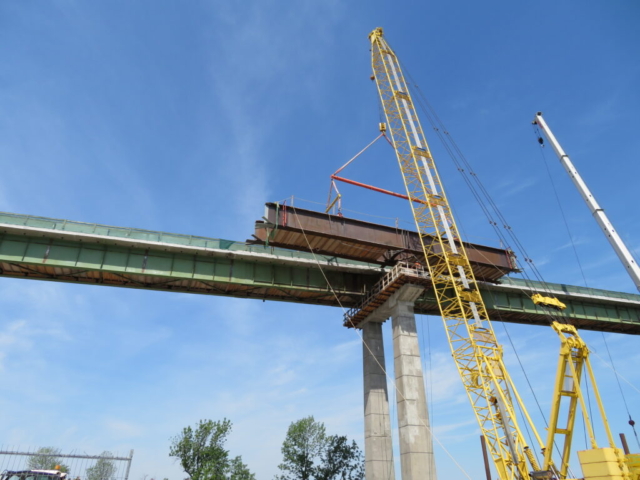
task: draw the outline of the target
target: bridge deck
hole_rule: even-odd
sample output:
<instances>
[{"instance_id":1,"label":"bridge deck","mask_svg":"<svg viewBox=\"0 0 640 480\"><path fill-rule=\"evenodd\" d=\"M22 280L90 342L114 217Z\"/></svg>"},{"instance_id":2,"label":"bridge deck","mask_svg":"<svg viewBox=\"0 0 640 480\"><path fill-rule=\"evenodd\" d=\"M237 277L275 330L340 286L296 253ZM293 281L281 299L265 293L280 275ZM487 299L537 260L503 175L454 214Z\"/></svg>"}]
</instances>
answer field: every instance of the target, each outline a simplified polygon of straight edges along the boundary
<instances>
[{"instance_id":1,"label":"bridge deck","mask_svg":"<svg viewBox=\"0 0 640 480\"><path fill-rule=\"evenodd\" d=\"M93 224L0 212L0 276L157 290L285 301L335 306L354 307L386 271L382 265L264 246L254 246L226 240ZM640 295L552 284L551 288L568 307L563 315L581 328L606 331L640 334ZM549 287L534 283L527 284L517 279L503 278L501 285L482 284L481 290L493 319L503 321L547 325L549 320L548 312L531 302L529 295ZM438 308L428 289L416 305L417 313L438 314Z\"/></svg>"}]
</instances>

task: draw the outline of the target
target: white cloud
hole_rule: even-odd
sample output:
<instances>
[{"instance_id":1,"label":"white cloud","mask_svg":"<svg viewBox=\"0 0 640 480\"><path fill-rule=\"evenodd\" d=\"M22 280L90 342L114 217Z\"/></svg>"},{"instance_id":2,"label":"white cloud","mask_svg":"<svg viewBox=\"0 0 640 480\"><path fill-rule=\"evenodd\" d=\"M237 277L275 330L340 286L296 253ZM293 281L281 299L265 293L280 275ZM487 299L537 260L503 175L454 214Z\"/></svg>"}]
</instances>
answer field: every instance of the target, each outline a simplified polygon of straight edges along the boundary
<instances>
[{"instance_id":1,"label":"white cloud","mask_svg":"<svg viewBox=\"0 0 640 480\"><path fill-rule=\"evenodd\" d=\"M500 199L503 200L518 194L532 187L538 183L538 179L535 177L529 177L525 179L521 179L517 181L511 181L503 183L496 191L500 192Z\"/></svg>"},{"instance_id":2,"label":"white cloud","mask_svg":"<svg viewBox=\"0 0 640 480\"><path fill-rule=\"evenodd\" d=\"M244 232L249 231L254 220L261 216L263 202L274 200L273 184L279 173L267 167L283 163L273 155L282 151L282 144L290 137L281 127L290 122L298 106L288 100L293 97L304 97L307 103L320 96L318 91L323 85L320 79L303 73L325 54L326 46L332 42L331 36L322 35L322 31L336 22L342 9L338 2L300 2L295 9L285 8L278 2L267 1L259 3L239 4L230 3L217 5L210 13L220 25L208 38L212 52L210 62L211 90L217 110L209 119L209 129L216 131L219 137L214 149L218 166L226 181L222 186L230 200L226 207L242 225ZM201 138L205 151L212 147L209 133ZM294 41L291 38L311 38L314 42ZM323 108L324 102L318 101L315 107ZM296 153L291 151L291 161L295 161Z\"/></svg>"},{"instance_id":3,"label":"white cloud","mask_svg":"<svg viewBox=\"0 0 640 480\"><path fill-rule=\"evenodd\" d=\"M432 367L426 373L429 399L433 402L433 409L439 409L442 407L450 407L454 405L458 405L466 401L466 394L463 387L456 367L451 355L440 352L436 352L432 357Z\"/></svg>"},{"instance_id":4,"label":"white cloud","mask_svg":"<svg viewBox=\"0 0 640 480\"><path fill-rule=\"evenodd\" d=\"M588 129L592 132L605 129L614 123L619 115L619 94L616 92L608 97L599 99L599 101L588 105L583 113L577 119L578 123L584 128Z\"/></svg>"},{"instance_id":5,"label":"white cloud","mask_svg":"<svg viewBox=\"0 0 640 480\"><path fill-rule=\"evenodd\" d=\"M591 241L589 238L582 236L575 236L567 242L555 248L554 252L556 252L570 248L573 248L574 246L585 245L591 243Z\"/></svg>"}]
</instances>

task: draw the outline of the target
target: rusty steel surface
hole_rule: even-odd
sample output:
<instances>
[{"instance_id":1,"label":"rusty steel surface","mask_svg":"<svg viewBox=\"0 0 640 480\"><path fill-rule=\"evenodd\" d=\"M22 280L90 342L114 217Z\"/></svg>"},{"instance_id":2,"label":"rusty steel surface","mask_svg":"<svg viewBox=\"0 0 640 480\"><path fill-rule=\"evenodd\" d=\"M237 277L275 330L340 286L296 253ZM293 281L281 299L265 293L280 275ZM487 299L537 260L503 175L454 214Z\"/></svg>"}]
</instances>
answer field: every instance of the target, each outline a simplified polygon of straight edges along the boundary
<instances>
[{"instance_id":1,"label":"rusty steel surface","mask_svg":"<svg viewBox=\"0 0 640 480\"><path fill-rule=\"evenodd\" d=\"M417 232L289 206L267 203L264 221L256 221L254 239L249 243L268 244L272 246L329 255L388 266L393 265L399 261L413 261L422 259L423 255L419 237ZM498 248L464 242L475 275L478 280L494 282L509 273L517 271L512 252ZM438 250L437 244L433 249Z\"/></svg>"},{"instance_id":2,"label":"rusty steel surface","mask_svg":"<svg viewBox=\"0 0 640 480\"><path fill-rule=\"evenodd\" d=\"M336 306L339 302L347 306L353 306L363 293L355 289L336 292L327 288L323 290L316 290L269 284L263 285L247 283L235 283L228 280L208 281L193 279L174 279L161 275L135 274L127 272L119 273L95 269L61 267L45 265L25 265L9 262L0 262L0 277L7 277L36 280L42 280L89 285L120 287L171 292L211 295L262 300L270 300L329 306Z\"/></svg>"}]
</instances>

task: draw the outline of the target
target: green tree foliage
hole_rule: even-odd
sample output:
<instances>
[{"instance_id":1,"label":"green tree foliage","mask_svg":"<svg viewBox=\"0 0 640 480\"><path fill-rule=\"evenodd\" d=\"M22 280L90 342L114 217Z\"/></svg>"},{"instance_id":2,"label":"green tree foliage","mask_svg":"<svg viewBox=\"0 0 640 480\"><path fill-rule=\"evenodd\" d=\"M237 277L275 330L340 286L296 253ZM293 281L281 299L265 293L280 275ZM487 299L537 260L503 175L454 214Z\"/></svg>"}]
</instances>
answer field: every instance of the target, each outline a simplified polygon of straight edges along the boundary
<instances>
[{"instance_id":1,"label":"green tree foliage","mask_svg":"<svg viewBox=\"0 0 640 480\"><path fill-rule=\"evenodd\" d=\"M286 437L281 450L283 455L283 463L278 467L284 473L280 478L283 480L309 480L314 477L315 463L322 454L326 441L326 432L323 424L314 420L313 416L309 416L291 424L288 429Z\"/></svg>"},{"instance_id":2,"label":"green tree foliage","mask_svg":"<svg viewBox=\"0 0 640 480\"><path fill-rule=\"evenodd\" d=\"M221 421L203 420L199 421L195 428L189 427L184 428L181 434L173 438L169 455L178 458L184 471L189 475L191 480L255 480L255 476L242 461L240 456L230 459L229 453L224 447L228 435L231 431L232 425L229 420L225 419Z\"/></svg>"},{"instance_id":3,"label":"green tree foliage","mask_svg":"<svg viewBox=\"0 0 640 480\"><path fill-rule=\"evenodd\" d=\"M113 457L112 452L105 451L100 456L105 458L98 459L94 465L86 469L86 480L113 480L115 476L116 470L115 462L108 457Z\"/></svg>"},{"instance_id":4,"label":"green tree foliage","mask_svg":"<svg viewBox=\"0 0 640 480\"><path fill-rule=\"evenodd\" d=\"M34 456L29 457L27 464L27 469L32 470L53 470L58 465L61 472L68 472L68 466L62 463L62 459L59 457L60 453L60 450L53 447L42 447L36 451Z\"/></svg>"},{"instance_id":5,"label":"green tree foliage","mask_svg":"<svg viewBox=\"0 0 640 480\"><path fill-rule=\"evenodd\" d=\"M364 480L364 461L362 453L354 440L350 444L346 436L327 435L323 422L316 422L312 415L294 422L290 425L282 447L283 461L278 467L282 473L276 476L276 480Z\"/></svg>"},{"instance_id":6,"label":"green tree foliage","mask_svg":"<svg viewBox=\"0 0 640 480\"><path fill-rule=\"evenodd\" d=\"M247 465L242 462L241 456L237 456L230 461L230 465L228 477L228 480L255 480L255 474L251 473Z\"/></svg>"},{"instance_id":7,"label":"green tree foliage","mask_svg":"<svg viewBox=\"0 0 640 480\"><path fill-rule=\"evenodd\" d=\"M350 445L346 436L340 436L334 435L327 438L321 461L316 470L316 480L331 480L335 479L348 480L359 480L364 479L364 457L356 442L352 441Z\"/></svg>"}]
</instances>

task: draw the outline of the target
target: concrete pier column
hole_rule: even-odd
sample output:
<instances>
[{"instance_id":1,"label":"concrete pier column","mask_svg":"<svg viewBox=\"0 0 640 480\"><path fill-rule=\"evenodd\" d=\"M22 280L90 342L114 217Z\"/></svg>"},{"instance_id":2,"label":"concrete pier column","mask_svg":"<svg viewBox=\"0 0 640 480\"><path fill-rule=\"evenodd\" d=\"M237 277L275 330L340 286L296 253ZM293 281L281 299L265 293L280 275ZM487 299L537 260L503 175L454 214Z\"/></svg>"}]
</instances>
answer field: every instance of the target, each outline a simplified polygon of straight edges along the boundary
<instances>
[{"instance_id":1,"label":"concrete pier column","mask_svg":"<svg viewBox=\"0 0 640 480\"><path fill-rule=\"evenodd\" d=\"M395 377L398 390L396 394L400 445L402 480L436 480L436 474L432 438L430 428L418 339L414 311L414 303L423 290L423 287L406 284L389 299L389 304L392 321Z\"/></svg>"},{"instance_id":2,"label":"concrete pier column","mask_svg":"<svg viewBox=\"0 0 640 480\"><path fill-rule=\"evenodd\" d=\"M363 341L364 414L365 434L365 480L395 480L392 443L387 384L387 380L383 368L385 364L382 329L382 323L369 321L362 327Z\"/></svg>"}]
</instances>

